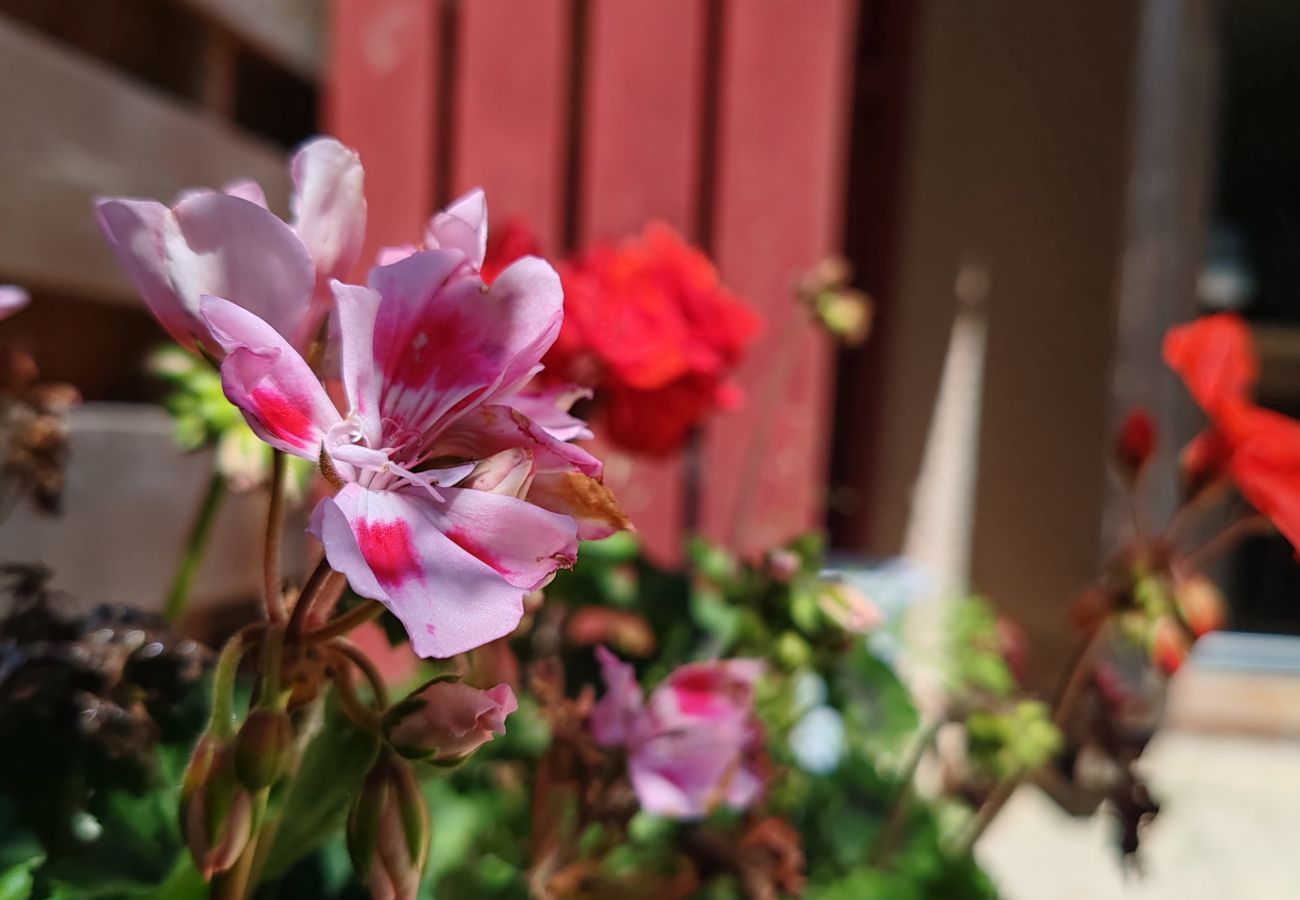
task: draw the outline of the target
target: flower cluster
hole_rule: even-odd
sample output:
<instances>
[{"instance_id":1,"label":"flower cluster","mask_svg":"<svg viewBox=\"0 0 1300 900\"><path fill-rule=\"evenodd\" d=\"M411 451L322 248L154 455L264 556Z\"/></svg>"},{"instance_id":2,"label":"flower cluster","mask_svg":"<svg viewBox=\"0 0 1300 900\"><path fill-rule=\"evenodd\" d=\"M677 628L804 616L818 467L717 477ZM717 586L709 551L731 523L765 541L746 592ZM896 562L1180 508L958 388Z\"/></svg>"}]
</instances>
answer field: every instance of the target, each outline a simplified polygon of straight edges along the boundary
<instances>
[{"instance_id":1,"label":"flower cluster","mask_svg":"<svg viewBox=\"0 0 1300 900\"><path fill-rule=\"evenodd\" d=\"M563 329L545 361L552 376L596 388L608 437L616 444L633 452L662 456L680 449L689 433L713 411L735 407L742 395L730 377L761 328L762 318L723 285L712 262L664 222L651 223L640 236L617 243L601 242L562 266L567 313ZM536 250L537 242L522 225L512 224L489 249L489 269Z\"/></svg>"},{"instance_id":2,"label":"flower cluster","mask_svg":"<svg viewBox=\"0 0 1300 900\"><path fill-rule=\"evenodd\" d=\"M405 625L417 654L451 657L511 632L523 613L522 597L575 561L579 539L602 537L626 525L619 509L600 483L601 462L568 441L586 431L562 406L574 393L563 388L533 394L526 389L561 329L563 293L556 270L539 258L522 256L488 284L482 274L487 237L487 210L482 191L473 191L430 220L422 248L388 252L362 286L341 282L357 261L366 220L362 168L356 155L333 139L317 139L294 157L294 221L287 224L268 211L260 190L248 183L188 193L171 209L151 201L112 199L99 201L100 222L114 250L152 311L177 340L220 360L223 390L261 439L279 451L315 462L338 493L319 502L309 528L321 541L331 568L346 575L356 593L383 602ZM327 315L336 323L327 347L319 346ZM341 406L326 387L341 380ZM337 364L337 372L322 369L321 359Z\"/></svg>"},{"instance_id":3,"label":"flower cluster","mask_svg":"<svg viewBox=\"0 0 1300 900\"><path fill-rule=\"evenodd\" d=\"M764 782L755 762L764 737L753 712L753 691L764 667L760 659L736 659L684 665L670 674L645 700L632 666L621 661L602 646L596 652L608 690L591 712L591 730L599 745L626 747L631 781L642 809L666 817L697 820L721 805L744 810L762 796Z\"/></svg>"},{"instance_id":4,"label":"flower cluster","mask_svg":"<svg viewBox=\"0 0 1300 900\"><path fill-rule=\"evenodd\" d=\"M1185 478L1190 488L1197 491L1224 476L1230 477L1244 497L1296 547L1300 548L1300 422L1256 405L1251 397L1258 377L1258 361L1251 335L1244 321L1232 313L1208 316L1171 330L1164 341L1164 356L1168 365L1180 375L1194 399L1210 418L1211 427L1192 442L1182 456Z\"/></svg>"}]
</instances>

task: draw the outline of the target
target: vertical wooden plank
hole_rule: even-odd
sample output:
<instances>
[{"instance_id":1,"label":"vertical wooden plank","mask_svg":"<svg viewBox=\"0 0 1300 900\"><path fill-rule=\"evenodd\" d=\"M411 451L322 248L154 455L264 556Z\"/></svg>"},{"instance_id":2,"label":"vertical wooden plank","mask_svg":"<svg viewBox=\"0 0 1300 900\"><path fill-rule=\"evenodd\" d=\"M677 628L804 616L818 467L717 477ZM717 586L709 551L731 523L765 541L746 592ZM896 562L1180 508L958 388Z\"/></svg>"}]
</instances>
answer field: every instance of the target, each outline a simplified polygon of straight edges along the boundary
<instances>
[{"instance_id":1,"label":"vertical wooden plank","mask_svg":"<svg viewBox=\"0 0 1300 900\"><path fill-rule=\"evenodd\" d=\"M453 196L478 185L487 190L491 222L498 224L518 217L533 229L549 253L560 250L563 230L570 53L570 0L470 0L460 5L450 192Z\"/></svg>"},{"instance_id":2,"label":"vertical wooden plank","mask_svg":"<svg viewBox=\"0 0 1300 900\"><path fill-rule=\"evenodd\" d=\"M366 188L369 210L366 243L359 267L369 266L381 246L409 243L418 239L433 206L438 158L436 133L439 71L437 65L441 20L438 0L333 0L331 14L329 61L324 107L325 128L359 152L366 167Z\"/></svg>"},{"instance_id":3,"label":"vertical wooden plank","mask_svg":"<svg viewBox=\"0 0 1300 900\"><path fill-rule=\"evenodd\" d=\"M740 551L758 550L823 521L831 361L827 344L795 309L791 284L796 276L839 247L850 67L857 9L855 0L753 0L728 6L724 18L713 251L728 284L764 311L769 328L742 369L741 378L749 399L745 407L718 419L707 436L705 532L722 540L734 536L732 517L744 493L758 492L747 504ZM761 442L762 463L756 483L741 483L751 441ZM757 426L771 418L770 434Z\"/></svg>"},{"instance_id":4,"label":"vertical wooden plank","mask_svg":"<svg viewBox=\"0 0 1300 900\"><path fill-rule=\"evenodd\" d=\"M601 238L620 238L639 231L649 219L664 219L694 241L700 237L692 232L698 215L697 186L704 75L705 0L659 0L653 4L619 0L591 0L588 4L586 76L578 201L578 247ZM679 553L681 510L681 461L648 462L605 450L608 482L622 500L652 554L662 559L675 559Z\"/></svg>"}]
</instances>

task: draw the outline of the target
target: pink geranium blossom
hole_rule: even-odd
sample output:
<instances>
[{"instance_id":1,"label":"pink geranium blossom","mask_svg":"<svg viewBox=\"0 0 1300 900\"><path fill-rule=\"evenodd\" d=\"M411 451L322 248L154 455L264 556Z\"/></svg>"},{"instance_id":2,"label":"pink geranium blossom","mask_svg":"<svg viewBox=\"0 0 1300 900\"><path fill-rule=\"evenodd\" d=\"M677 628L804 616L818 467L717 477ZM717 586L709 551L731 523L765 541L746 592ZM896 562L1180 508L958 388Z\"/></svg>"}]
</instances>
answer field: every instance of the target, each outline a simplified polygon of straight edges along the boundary
<instances>
[{"instance_id":1,"label":"pink geranium blossom","mask_svg":"<svg viewBox=\"0 0 1300 900\"><path fill-rule=\"evenodd\" d=\"M754 761L763 736L753 711L753 691L764 666L759 659L738 659L689 664L678 668L645 700L632 668L601 646L596 652L608 690L592 710L591 727L598 744L627 748L629 775L641 806L650 813L673 818L697 820L719 805L745 809L762 796L764 785Z\"/></svg>"},{"instance_id":2,"label":"pink geranium blossom","mask_svg":"<svg viewBox=\"0 0 1300 900\"><path fill-rule=\"evenodd\" d=\"M186 190L171 208L152 200L106 197L95 204L99 223L113 251L152 313L179 343L219 355L221 347L208 332L199 310L202 295L219 296L238 304L268 323L295 347L304 348L316 337L331 302L329 280L346 277L358 259L364 234L366 214L361 163L355 153L330 137L309 141L295 155L290 166L295 189L291 201L292 223L286 223L267 210L263 190L251 180L231 183L220 192L207 189Z\"/></svg>"},{"instance_id":3,"label":"pink geranium blossom","mask_svg":"<svg viewBox=\"0 0 1300 900\"><path fill-rule=\"evenodd\" d=\"M0 319L6 318L25 307L29 302L30 298L28 293L20 287L9 285L0 285Z\"/></svg>"},{"instance_id":4,"label":"pink geranium blossom","mask_svg":"<svg viewBox=\"0 0 1300 900\"><path fill-rule=\"evenodd\" d=\"M316 461L340 492L317 505L310 528L321 540L331 567L345 574L358 594L384 602L403 622L419 655L447 658L512 632L523 612L522 596L546 583L558 568L573 565L579 538L604 536L619 526L616 508L599 482L600 462L581 449L558 439L511 405L555 338L562 319L562 291L555 270L538 258L519 259L488 287L479 276L473 241L458 232L461 244L416 253L371 271L368 288L333 283L339 323L341 375L348 409L341 413L299 352L269 323L227 299L205 296L200 307L205 326L226 356L221 368L225 392L261 438L282 451Z\"/></svg>"}]
</instances>

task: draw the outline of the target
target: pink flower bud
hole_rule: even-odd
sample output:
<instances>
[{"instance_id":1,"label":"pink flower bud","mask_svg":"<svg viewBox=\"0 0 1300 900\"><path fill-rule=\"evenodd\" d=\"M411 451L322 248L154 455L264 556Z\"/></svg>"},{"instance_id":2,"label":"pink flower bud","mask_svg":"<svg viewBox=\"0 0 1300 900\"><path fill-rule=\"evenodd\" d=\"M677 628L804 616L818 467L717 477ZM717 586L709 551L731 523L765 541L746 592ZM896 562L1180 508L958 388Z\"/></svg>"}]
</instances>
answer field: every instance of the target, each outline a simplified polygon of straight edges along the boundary
<instances>
[{"instance_id":1,"label":"pink flower bud","mask_svg":"<svg viewBox=\"0 0 1300 900\"><path fill-rule=\"evenodd\" d=\"M404 756L441 763L453 763L463 759L496 736L505 734L505 718L519 707L510 685L500 683L486 692L459 681L444 679L435 680L392 708L385 717L385 729L389 742Z\"/></svg>"},{"instance_id":2,"label":"pink flower bud","mask_svg":"<svg viewBox=\"0 0 1300 900\"><path fill-rule=\"evenodd\" d=\"M511 448L499 452L479 462L458 486L519 498L525 495L532 482L534 474L533 456L530 452L521 448Z\"/></svg>"},{"instance_id":3,"label":"pink flower bud","mask_svg":"<svg viewBox=\"0 0 1300 900\"><path fill-rule=\"evenodd\" d=\"M862 634L872 631L883 623L885 616L870 598L850 585L842 583L827 584L819 597L819 606L824 613L846 631Z\"/></svg>"},{"instance_id":4,"label":"pink flower bud","mask_svg":"<svg viewBox=\"0 0 1300 900\"><path fill-rule=\"evenodd\" d=\"M389 753L384 753L367 774L349 815L347 826L348 847L356 871L369 885L374 900L413 900L417 895L422 872L427 859L430 837L429 814L409 764Z\"/></svg>"},{"instance_id":5,"label":"pink flower bud","mask_svg":"<svg viewBox=\"0 0 1300 900\"><path fill-rule=\"evenodd\" d=\"M182 782L180 809L181 828L197 869L208 880L233 866L247 845L251 833L252 819L252 799L236 777L233 757L230 748L205 734L197 745Z\"/></svg>"}]
</instances>

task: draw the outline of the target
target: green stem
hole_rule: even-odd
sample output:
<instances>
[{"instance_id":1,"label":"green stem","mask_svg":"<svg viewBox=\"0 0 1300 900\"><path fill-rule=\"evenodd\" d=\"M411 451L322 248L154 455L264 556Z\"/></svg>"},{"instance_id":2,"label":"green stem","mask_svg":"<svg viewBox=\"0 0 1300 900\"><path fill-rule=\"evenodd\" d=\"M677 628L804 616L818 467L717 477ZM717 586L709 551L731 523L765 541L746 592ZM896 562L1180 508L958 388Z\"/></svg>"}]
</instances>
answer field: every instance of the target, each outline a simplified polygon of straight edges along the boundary
<instances>
[{"instance_id":1,"label":"green stem","mask_svg":"<svg viewBox=\"0 0 1300 900\"><path fill-rule=\"evenodd\" d=\"M164 615L169 622L178 623L185 611L191 589L211 536L217 515L226 494L227 479L220 471L213 471L198 512L191 526L182 555L172 580L167 596Z\"/></svg>"},{"instance_id":2,"label":"green stem","mask_svg":"<svg viewBox=\"0 0 1300 900\"><path fill-rule=\"evenodd\" d=\"M891 805L869 855L869 863L876 868L882 867L892 850L904 821L914 792L915 777L926 752L935 740L942 722L934 722L927 726L918 736L911 753L899 775Z\"/></svg>"},{"instance_id":3,"label":"green stem","mask_svg":"<svg viewBox=\"0 0 1300 900\"><path fill-rule=\"evenodd\" d=\"M280 570L281 542L284 523L285 494L287 485L288 469L285 453L274 449L270 498L265 539L264 564L264 596L268 619L274 622L285 620Z\"/></svg>"}]
</instances>

